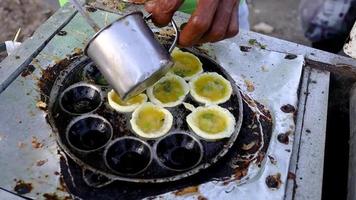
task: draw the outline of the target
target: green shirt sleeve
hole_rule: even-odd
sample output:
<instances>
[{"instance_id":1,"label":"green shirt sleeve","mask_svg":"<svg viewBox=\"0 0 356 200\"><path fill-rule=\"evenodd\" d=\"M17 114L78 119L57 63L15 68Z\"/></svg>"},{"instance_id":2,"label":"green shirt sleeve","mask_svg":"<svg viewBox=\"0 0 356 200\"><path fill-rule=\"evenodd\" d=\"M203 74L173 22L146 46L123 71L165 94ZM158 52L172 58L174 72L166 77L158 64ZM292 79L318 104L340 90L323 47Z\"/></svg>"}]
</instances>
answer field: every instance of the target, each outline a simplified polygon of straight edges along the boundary
<instances>
[{"instance_id":1,"label":"green shirt sleeve","mask_svg":"<svg viewBox=\"0 0 356 200\"><path fill-rule=\"evenodd\" d=\"M197 0L184 0L183 4L181 6L178 10L185 13L190 14L192 14L196 8L197 4Z\"/></svg>"}]
</instances>

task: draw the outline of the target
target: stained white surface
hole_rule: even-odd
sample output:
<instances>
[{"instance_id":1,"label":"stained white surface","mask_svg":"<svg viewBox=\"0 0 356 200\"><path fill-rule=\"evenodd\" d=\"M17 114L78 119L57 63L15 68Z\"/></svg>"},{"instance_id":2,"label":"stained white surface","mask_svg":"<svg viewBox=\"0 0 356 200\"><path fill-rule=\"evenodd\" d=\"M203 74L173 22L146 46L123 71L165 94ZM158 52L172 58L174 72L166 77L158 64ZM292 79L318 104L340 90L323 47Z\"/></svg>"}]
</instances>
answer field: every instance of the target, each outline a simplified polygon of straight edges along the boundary
<instances>
[{"instance_id":1,"label":"stained white surface","mask_svg":"<svg viewBox=\"0 0 356 200\"><path fill-rule=\"evenodd\" d=\"M300 55L291 60L285 58L286 54L270 51L263 50L258 47L254 47L247 52L240 51L240 45L249 46L236 38L224 41L211 46L212 50L211 53L215 56L217 60L230 74L243 91L265 105L271 110L274 122L274 126L271 140L267 155L273 156L277 162L273 165L267 158L261 170L256 166L251 166L248 175L250 181L241 185L237 182L233 182L227 185L224 185L216 181L203 184L199 186L199 193L193 194L186 196L177 196L172 193L167 193L161 196L165 199L196 199L199 195L211 199L237 200L256 199L269 199L274 200L283 199L285 194L285 189L294 137L295 124L292 113L285 113L281 111L281 106L289 104L297 108L298 98L297 92L304 62L304 57ZM267 176L281 173L282 186L278 189L272 189L268 188L265 182ZM291 132L288 145L278 142L277 138L277 134Z\"/></svg>"}]
</instances>

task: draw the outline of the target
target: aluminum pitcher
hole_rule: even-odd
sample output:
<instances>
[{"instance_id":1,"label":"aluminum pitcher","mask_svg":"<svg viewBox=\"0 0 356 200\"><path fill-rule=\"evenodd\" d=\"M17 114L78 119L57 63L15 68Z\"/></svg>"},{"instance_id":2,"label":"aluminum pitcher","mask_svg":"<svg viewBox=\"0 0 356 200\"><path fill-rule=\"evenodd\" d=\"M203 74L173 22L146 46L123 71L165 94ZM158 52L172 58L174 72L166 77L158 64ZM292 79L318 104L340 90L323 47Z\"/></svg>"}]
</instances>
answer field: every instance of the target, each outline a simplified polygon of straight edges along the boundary
<instances>
[{"instance_id":1,"label":"aluminum pitcher","mask_svg":"<svg viewBox=\"0 0 356 200\"><path fill-rule=\"evenodd\" d=\"M178 37L178 31L176 23L172 20L171 23L176 33L173 43L168 52L155 38L153 32L146 23L150 16L144 17L142 12L134 12L120 18L111 24L102 29L97 33L93 37L88 43L83 53L92 59L108 82L119 95L124 100L136 95L140 93L153 84L166 74L173 64L170 53L176 45Z\"/></svg>"}]
</instances>

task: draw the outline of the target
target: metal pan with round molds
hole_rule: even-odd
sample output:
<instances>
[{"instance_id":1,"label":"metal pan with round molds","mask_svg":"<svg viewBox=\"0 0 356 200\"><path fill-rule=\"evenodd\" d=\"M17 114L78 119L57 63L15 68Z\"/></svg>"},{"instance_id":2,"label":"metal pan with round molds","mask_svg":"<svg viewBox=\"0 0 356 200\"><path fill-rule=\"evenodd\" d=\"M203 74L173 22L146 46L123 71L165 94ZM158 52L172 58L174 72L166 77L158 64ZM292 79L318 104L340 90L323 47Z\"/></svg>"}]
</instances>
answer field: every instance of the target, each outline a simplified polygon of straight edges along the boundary
<instances>
[{"instance_id":1,"label":"metal pan with round molds","mask_svg":"<svg viewBox=\"0 0 356 200\"><path fill-rule=\"evenodd\" d=\"M167 114L169 123L164 134L154 137L148 137L152 127L160 127L164 122L155 120L154 124L145 122L145 121L162 116L157 114L143 116L149 109L140 112L137 110L153 103L144 103L132 109L123 111L112 107L113 103L108 101L108 93L112 88L104 84L99 71L95 67L90 59L84 56L75 60L64 70L60 73L52 87L49 103L49 120L56 136L59 146L81 167L107 177L112 180L118 180L130 182L149 183L158 183L176 181L194 175L215 164L230 151L236 141L239 134L243 118L243 106L241 94L230 75L220 66L207 56L196 52L188 52L196 57L201 64L204 72L199 71L194 77L207 73L215 73L231 84L231 93L230 97L217 105L229 112L236 121L232 125L232 131L229 136L218 138L213 141L198 135L189 126L186 119L193 112L179 102L171 106L157 105L159 111ZM182 99L194 107L205 106L200 102L196 101L191 94L184 90ZM104 140L92 141L90 136L88 142L84 137L78 140L81 136L85 136L87 131L95 133L92 137L103 136ZM139 129L145 129L145 134L137 134L137 127L129 121L139 121ZM84 107L80 106L70 106L82 101L82 99L87 100ZM181 81L182 85L188 86L187 80L175 78ZM88 143L95 151L86 152ZM96 121L92 127L87 124L88 120ZM103 125L106 131L99 130L95 123L99 126ZM111 126L112 128L112 136L108 135Z\"/></svg>"}]
</instances>

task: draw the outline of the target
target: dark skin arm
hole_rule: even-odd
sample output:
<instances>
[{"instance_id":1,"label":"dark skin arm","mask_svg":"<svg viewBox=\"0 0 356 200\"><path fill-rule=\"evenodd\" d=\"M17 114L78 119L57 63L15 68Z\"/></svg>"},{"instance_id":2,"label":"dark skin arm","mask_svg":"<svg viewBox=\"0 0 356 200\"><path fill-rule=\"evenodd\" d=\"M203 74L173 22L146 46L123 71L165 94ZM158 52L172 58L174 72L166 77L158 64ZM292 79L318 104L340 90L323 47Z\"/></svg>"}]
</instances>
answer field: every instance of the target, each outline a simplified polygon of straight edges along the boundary
<instances>
[{"instance_id":1,"label":"dark skin arm","mask_svg":"<svg viewBox=\"0 0 356 200\"><path fill-rule=\"evenodd\" d=\"M190 18L187 24L180 33L179 42L180 46L186 47L209 42L215 42L235 36L238 32L238 12L239 0L199 0L195 11ZM166 26L170 21L174 14L183 2L183 0L152 0L147 2L145 6L147 12L152 13L152 19L155 24L159 26Z\"/></svg>"}]
</instances>

